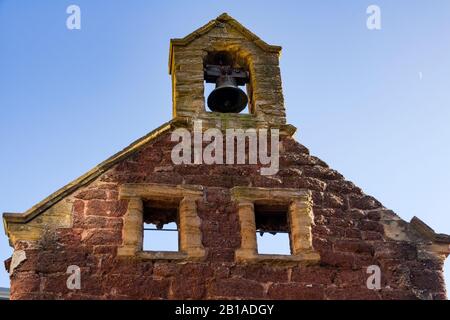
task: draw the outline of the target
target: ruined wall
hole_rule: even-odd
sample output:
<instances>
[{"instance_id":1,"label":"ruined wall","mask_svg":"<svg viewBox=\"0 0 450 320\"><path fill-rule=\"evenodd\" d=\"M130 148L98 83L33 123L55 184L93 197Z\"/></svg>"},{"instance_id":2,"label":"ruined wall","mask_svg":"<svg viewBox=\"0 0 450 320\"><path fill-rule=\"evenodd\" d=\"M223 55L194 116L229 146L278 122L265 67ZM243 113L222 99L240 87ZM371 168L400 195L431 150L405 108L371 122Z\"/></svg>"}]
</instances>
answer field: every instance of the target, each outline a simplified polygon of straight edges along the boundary
<instances>
[{"instance_id":1,"label":"ruined wall","mask_svg":"<svg viewBox=\"0 0 450 320\"><path fill-rule=\"evenodd\" d=\"M414 241L393 241L386 233L383 220L395 219L394 215L373 198L364 194L361 190L317 158L310 155L307 149L287 136L282 139L280 158L280 171L276 176L265 177L258 174L258 166L244 165L185 165L173 166L170 155L174 143L170 142L170 134L165 134L73 194L65 200L71 209L72 227L63 226L55 232L44 232L38 242L16 242L15 250L25 250L26 258L14 270L11 276L11 299L211 299L222 298L281 299L446 299L441 261L421 253ZM182 263L145 260L138 258L117 258L117 249L122 243L123 217L127 209L127 200L119 200L119 187L122 183L202 184L205 188L205 197L197 201L198 214L201 219L202 240L206 254L205 261ZM236 205L231 199L230 188L236 186L303 188L312 191L314 206L313 246L321 256L319 265L236 264L234 254L240 244L240 232ZM379 265L382 272L382 289L378 291L366 289L366 268L370 265ZM81 266L81 290L68 291L66 270L69 265Z\"/></svg>"}]
</instances>

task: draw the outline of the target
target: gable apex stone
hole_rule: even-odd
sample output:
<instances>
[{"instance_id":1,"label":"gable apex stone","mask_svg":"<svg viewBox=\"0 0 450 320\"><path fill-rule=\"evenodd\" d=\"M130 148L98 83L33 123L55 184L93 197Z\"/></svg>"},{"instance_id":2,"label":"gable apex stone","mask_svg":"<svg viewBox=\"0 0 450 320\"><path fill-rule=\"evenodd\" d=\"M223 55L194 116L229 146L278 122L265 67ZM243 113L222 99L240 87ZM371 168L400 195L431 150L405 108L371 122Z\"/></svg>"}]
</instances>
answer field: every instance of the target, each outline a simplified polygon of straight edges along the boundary
<instances>
[{"instance_id":1,"label":"gable apex stone","mask_svg":"<svg viewBox=\"0 0 450 320\"><path fill-rule=\"evenodd\" d=\"M172 74L173 58L173 47L178 46L186 46L196 39L201 37L210 31L214 28L219 27L223 24L227 24L232 27L244 36L248 40L252 42L264 51L274 53L280 56L282 48L281 46L273 45L268 44L232 17L227 14L228 13L224 13L219 16L193 32L182 38L175 38L170 40L169 61L169 74Z\"/></svg>"}]
</instances>

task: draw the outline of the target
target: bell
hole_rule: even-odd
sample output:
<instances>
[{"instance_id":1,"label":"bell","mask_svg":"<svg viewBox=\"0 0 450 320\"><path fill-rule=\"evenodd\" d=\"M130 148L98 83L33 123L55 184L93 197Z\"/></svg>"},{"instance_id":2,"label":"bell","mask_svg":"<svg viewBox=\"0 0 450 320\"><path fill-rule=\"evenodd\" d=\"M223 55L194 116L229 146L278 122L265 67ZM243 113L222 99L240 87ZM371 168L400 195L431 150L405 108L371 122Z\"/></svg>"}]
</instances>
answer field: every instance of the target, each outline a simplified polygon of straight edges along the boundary
<instances>
[{"instance_id":1,"label":"bell","mask_svg":"<svg viewBox=\"0 0 450 320\"><path fill-rule=\"evenodd\" d=\"M208 107L214 112L229 113L239 113L244 110L248 102L248 98L245 92L238 87L236 82L236 78L232 76L228 75L222 75L216 79L216 88L212 91L207 100Z\"/></svg>"}]
</instances>

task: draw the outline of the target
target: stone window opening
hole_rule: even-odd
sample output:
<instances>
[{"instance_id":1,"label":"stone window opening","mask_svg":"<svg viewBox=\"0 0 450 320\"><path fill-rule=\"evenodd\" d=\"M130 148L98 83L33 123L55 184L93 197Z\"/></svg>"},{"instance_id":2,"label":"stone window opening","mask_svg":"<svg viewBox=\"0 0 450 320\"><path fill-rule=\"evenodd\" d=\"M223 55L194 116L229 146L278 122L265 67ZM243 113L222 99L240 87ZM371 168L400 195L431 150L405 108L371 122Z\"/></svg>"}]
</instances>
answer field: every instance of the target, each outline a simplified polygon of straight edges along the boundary
<instances>
[{"instance_id":1,"label":"stone window opening","mask_svg":"<svg viewBox=\"0 0 450 320\"><path fill-rule=\"evenodd\" d=\"M154 251L179 252L179 212L177 203L172 202L150 201L143 201L143 251Z\"/></svg>"},{"instance_id":2,"label":"stone window opening","mask_svg":"<svg viewBox=\"0 0 450 320\"><path fill-rule=\"evenodd\" d=\"M291 255L292 253L290 241L290 225L288 217L288 206L267 206L255 204L254 206L256 231L257 237L257 250L258 254L274 254Z\"/></svg>"},{"instance_id":3,"label":"stone window opening","mask_svg":"<svg viewBox=\"0 0 450 320\"><path fill-rule=\"evenodd\" d=\"M204 258L205 252L202 242L201 221L197 214L197 201L203 197L203 187L192 185L176 185L137 183L139 184L125 184L120 187L119 198L128 201L128 209L123 219L122 244L118 249L118 257L132 257L149 260L198 260ZM144 243L146 229L157 229L146 231L160 234L171 233L176 233L174 241L178 250L174 251L163 247L147 249ZM163 231L166 227L177 231ZM149 228L143 227L147 224L154 225Z\"/></svg>"},{"instance_id":4,"label":"stone window opening","mask_svg":"<svg viewBox=\"0 0 450 320\"><path fill-rule=\"evenodd\" d=\"M314 223L312 207L312 199L310 191L298 189L243 187L235 187L231 190L233 199L237 204L240 228L241 242L240 247L235 254L236 261L241 263L270 262L314 264L319 262L321 256L313 249L311 228ZM291 254L262 254L258 252L257 237L258 232L282 234L287 234L289 239L289 248L286 252Z\"/></svg>"}]
</instances>

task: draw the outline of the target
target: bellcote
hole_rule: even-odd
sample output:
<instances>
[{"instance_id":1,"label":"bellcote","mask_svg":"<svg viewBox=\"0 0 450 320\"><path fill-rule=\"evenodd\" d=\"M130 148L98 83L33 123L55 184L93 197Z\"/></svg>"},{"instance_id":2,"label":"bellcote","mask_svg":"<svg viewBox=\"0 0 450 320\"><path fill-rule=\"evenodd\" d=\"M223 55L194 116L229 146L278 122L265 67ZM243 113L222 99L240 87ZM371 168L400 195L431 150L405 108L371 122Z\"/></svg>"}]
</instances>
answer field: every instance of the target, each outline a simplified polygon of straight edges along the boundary
<instances>
[{"instance_id":1,"label":"bellcote","mask_svg":"<svg viewBox=\"0 0 450 320\"><path fill-rule=\"evenodd\" d=\"M279 62L281 47L268 44L255 35L230 16L225 13L181 39L172 39L170 43L169 70L172 80L173 118L200 119L216 127L230 126L230 121L241 126L264 127L283 127L286 123L286 119ZM232 113L212 112L208 107L205 97L205 84L208 79L207 70L211 64L217 64L218 57L227 60L226 64L231 66L237 73L239 84L246 87L248 99L248 113ZM244 74L249 78L245 79Z\"/></svg>"}]
</instances>

